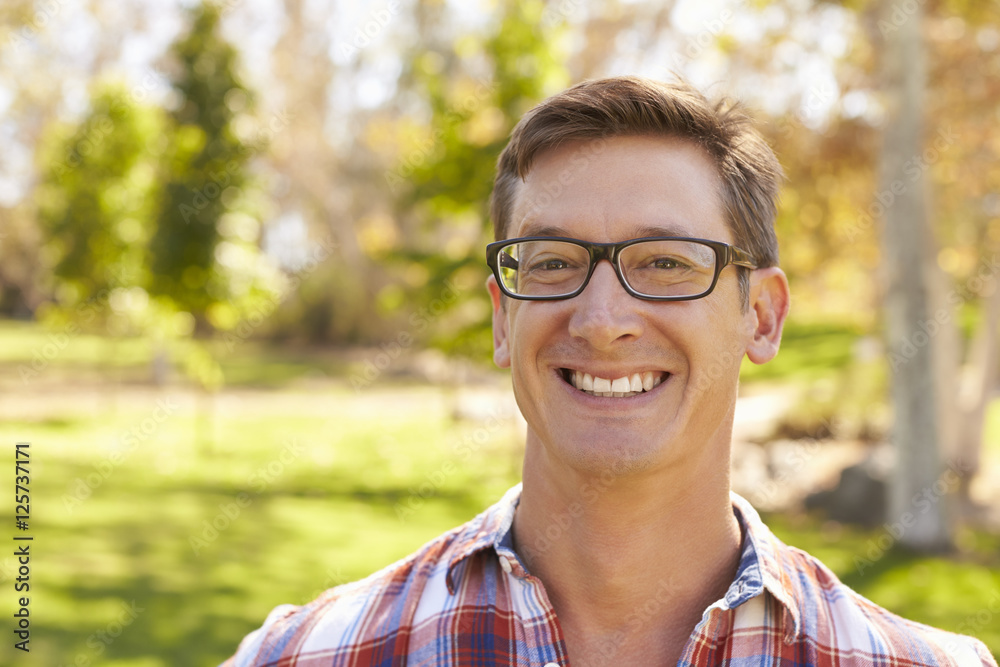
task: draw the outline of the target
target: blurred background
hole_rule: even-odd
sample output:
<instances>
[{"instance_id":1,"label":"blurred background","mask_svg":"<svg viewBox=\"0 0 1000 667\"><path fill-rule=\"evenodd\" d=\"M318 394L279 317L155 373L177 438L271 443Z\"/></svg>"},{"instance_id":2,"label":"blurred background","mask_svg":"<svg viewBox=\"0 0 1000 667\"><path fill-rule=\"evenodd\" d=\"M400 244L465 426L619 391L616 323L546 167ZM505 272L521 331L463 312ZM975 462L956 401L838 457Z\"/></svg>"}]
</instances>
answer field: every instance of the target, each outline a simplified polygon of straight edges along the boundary
<instances>
[{"instance_id":1,"label":"blurred background","mask_svg":"<svg viewBox=\"0 0 1000 667\"><path fill-rule=\"evenodd\" d=\"M7 534L32 536L30 654L0 645L0 664L143 667L218 664L278 603L304 603L328 587L363 577L479 512L519 480L524 429L505 374L492 368L484 244L491 239L487 208L495 161L518 117L540 100L580 80L618 74L687 78L712 95L738 96L752 111L788 174L776 227L794 299L780 355L768 365L744 367L734 443L733 486L757 506L780 537L817 555L858 591L904 616L979 637L1000 654L1000 132L1000 14L996 3L967 0L734 1L430 0L232 0L216 1L4 0L0 12L0 438L12 461L16 442L30 442L31 521L18 531L9 492L0 511ZM16 559L0 555L0 609L7 619L16 609ZM13 490L13 465L1 484Z\"/></svg>"}]
</instances>

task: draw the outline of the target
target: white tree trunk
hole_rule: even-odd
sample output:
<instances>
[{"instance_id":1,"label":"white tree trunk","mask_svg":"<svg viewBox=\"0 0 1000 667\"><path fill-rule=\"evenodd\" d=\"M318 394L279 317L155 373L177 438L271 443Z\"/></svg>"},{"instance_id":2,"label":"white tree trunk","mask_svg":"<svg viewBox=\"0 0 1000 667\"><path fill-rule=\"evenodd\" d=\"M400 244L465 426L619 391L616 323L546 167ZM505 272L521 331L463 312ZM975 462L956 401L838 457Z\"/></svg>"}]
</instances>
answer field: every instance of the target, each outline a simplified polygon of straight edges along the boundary
<instances>
[{"instance_id":1,"label":"white tree trunk","mask_svg":"<svg viewBox=\"0 0 1000 667\"><path fill-rule=\"evenodd\" d=\"M963 500L968 501L968 486L980 467L986 413L986 409L992 397L993 388L997 382L998 357L1000 340L1000 285L993 287L993 293L982 300L982 318L973 339L968 357L968 362L963 370L961 386L958 397L959 401L960 428L956 451L956 466L963 479Z\"/></svg>"},{"instance_id":2,"label":"white tree trunk","mask_svg":"<svg viewBox=\"0 0 1000 667\"><path fill-rule=\"evenodd\" d=\"M902 528L898 542L917 550L945 549L950 543L947 506L942 488L940 389L935 380L935 334L928 325L933 319L932 283L936 262L928 212L925 170L914 170L912 160L922 155L924 132L923 122L925 69L921 32L922 12L919 3L913 3L913 13L908 11L905 20L891 19L883 24L894 28L885 30L885 73L888 119L883 150L881 185L878 197L885 210L884 243L888 282L885 307L888 343L892 373L892 395L894 422L891 437L898 457L889 491L889 521ZM883 2L883 17L887 19L894 8L891 2Z\"/></svg>"}]
</instances>

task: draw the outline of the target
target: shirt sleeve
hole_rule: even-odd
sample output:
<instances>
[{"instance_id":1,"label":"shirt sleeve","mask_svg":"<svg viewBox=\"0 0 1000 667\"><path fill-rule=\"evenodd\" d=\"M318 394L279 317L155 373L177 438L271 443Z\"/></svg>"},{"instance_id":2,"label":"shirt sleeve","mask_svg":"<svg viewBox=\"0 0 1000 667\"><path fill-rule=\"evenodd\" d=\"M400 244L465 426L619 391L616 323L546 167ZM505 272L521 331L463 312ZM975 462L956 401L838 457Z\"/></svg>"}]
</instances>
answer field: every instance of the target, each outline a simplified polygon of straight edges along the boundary
<instances>
[{"instance_id":1,"label":"shirt sleeve","mask_svg":"<svg viewBox=\"0 0 1000 667\"><path fill-rule=\"evenodd\" d=\"M241 641L235 654L218 667L265 667L271 663L266 656L261 656L261 646L269 631L278 621L297 611L299 607L289 604L285 604L277 607L271 611L260 628L250 633Z\"/></svg>"},{"instance_id":2,"label":"shirt sleeve","mask_svg":"<svg viewBox=\"0 0 1000 667\"><path fill-rule=\"evenodd\" d=\"M970 638L973 646L984 667L998 667L997 661L991 654L989 650L981 640L974 638Z\"/></svg>"}]
</instances>

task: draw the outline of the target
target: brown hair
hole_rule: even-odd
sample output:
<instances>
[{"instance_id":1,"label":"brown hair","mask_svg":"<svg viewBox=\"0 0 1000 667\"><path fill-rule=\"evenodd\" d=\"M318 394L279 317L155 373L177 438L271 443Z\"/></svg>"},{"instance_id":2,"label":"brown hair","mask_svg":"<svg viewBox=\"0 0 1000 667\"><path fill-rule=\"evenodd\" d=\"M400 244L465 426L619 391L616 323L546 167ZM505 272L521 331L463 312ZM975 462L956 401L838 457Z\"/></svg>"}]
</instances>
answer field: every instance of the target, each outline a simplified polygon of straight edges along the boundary
<instances>
[{"instance_id":1,"label":"brown hair","mask_svg":"<svg viewBox=\"0 0 1000 667\"><path fill-rule=\"evenodd\" d=\"M506 238L518 182L526 177L536 157L547 150L573 140L642 135L663 135L689 140L702 147L712 159L720 176L722 205L736 245L749 252L759 267L775 266L778 262L778 249L774 226L779 185L783 177L782 169L772 151L753 126L752 119L738 103L725 99L710 101L694 87L683 81L666 83L638 77L625 76L583 82L545 100L524 115L513 130L510 141L499 157L491 205L495 239ZM740 270L740 286L745 295L748 287L748 272Z\"/></svg>"}]
</instances>

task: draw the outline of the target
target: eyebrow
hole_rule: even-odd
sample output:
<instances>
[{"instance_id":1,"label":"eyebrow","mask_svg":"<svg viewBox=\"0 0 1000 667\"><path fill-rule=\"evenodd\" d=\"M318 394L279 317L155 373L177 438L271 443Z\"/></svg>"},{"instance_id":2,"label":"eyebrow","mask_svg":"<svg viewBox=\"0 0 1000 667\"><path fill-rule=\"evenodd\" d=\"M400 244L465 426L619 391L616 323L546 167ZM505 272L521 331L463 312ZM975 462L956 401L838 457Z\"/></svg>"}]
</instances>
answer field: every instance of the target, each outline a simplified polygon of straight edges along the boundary
<instances>
[{"instance_id":1,"label":"eyebrow","mask_svg":"<svg viewBox=\"0 0 1000 667\"><path fill-rule=\"evenodd\" d=\"M669 225L644 226L633 229L630 238L655 237L691 237L691 232L677 226ZM550 236L573 237L566 229L558 226L530 224L522 231L522 236L526 237L537 236Z\"/></svg>"}]
</instances>

